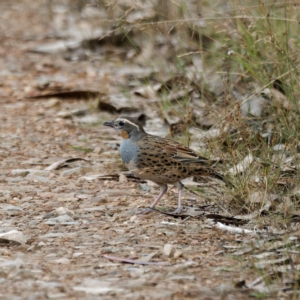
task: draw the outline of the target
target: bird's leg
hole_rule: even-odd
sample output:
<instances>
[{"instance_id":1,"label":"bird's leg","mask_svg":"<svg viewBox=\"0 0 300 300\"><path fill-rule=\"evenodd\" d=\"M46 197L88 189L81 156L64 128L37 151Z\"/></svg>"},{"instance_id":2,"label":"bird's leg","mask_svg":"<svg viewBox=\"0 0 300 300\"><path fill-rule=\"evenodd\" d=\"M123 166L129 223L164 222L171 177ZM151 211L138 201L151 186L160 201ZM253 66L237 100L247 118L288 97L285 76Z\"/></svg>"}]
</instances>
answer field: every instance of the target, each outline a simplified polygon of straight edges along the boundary
<instances>
[{"instance_id":1,"label":"bird's leg","mask_svg":"<svg viewBox=\"0 0 300 300\"><path fill-rule=\"evenodd\" d=\"M176 210L171 213L178 214L182 211L181 199L182 195L183 184L180 182L176 184L176 187L178 187L178 205Z\"/></svg>"},{"instance_id":2,"label":"bird's leg","mask_svg":"<svg viewBox=\"0 0 300 300\"><path fill-rule=\"evenodd\" d=\"M152 209L155 208L155 207L159 201L166 192L168 188L167 184L163 184L158 186L160 186L160 192L156 199L154 201L148 209L142 210L142 211L138 213L141 214L145 214L149 213L153 211Z\"/></svg>"}]
</instances>

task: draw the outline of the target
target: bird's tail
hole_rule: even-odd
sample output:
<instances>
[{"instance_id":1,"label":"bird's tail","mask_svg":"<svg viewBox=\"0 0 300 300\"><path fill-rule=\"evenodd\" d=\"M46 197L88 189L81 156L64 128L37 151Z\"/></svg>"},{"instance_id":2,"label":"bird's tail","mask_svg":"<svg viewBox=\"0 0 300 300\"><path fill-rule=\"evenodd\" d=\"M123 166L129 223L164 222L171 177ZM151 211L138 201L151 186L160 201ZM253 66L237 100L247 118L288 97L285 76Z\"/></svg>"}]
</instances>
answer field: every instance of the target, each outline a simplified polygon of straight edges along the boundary
<instances>
[{"instance_id":1,"label":"bird's tail","mask_svg":"<svg viewBox=\"0 0 300 300\"><path fill-rule=\"evenodd\" d=\"M198 182L203 182L208 181L208 177L213 178L223 181L226 185L227 186L233 186L233 184L230 179L229 176L222 174L214 170L210 170L206 172L201 172L197 174L194 175L193 181Z\"/></svg>"}]
</instances>

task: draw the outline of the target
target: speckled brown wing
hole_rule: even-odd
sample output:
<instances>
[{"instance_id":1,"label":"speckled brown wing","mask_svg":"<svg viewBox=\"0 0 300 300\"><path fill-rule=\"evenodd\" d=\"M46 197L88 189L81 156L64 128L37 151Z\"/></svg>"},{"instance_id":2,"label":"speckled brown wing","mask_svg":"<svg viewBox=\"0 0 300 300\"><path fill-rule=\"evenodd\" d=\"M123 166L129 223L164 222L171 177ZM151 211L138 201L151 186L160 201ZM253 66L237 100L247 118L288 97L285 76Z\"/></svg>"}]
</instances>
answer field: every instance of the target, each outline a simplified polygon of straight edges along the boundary
<instances>
[{"instance_id":1,"label":"speckled brown wing","mask_svg":"<svg viewBox=\"0 0 300 300\"><path fill-rule=\"evenodd\" d=\"M135 175L155 182L172 183L194 175L205 176L211 176L220 178L220 176L215 176L215 171L211 169L207 160L197 154L192 150L172 140L166 139L151 135L147 135L138 141L139 151L140 151L137 162L137 167L140 173Z\"/></svg>"},{"instance_id":2,"label":"speckled brown wing","mask_svg":"<svg viewBox=\"0 0 300 300\"><path fill-rule=\"evenodd\" d=\"M168 154L177 161L181 162L185 164L194 163L202 163L205 165L207 161L207 159L198 155L192 150L191 149L180 144L176 144L170 145L172 144L166 144L163 149Z\"/></svg>"},{"instance_id":3,"label":"speckled brown wing","mask_svg":"<svg viewBox=\"0 0 300 300\"><path fill-rule=\"evenodd\" d=\"M211 165L207 159L199 155L191 149L173 141L173 145L168 143L163 149L172 156L176 160L182 163L188 170L189 176L197 176L204 177L208 176L217 178L221 180L224 180L222 175L217 172Z\"/></svg>"},{"instance_id":4,"label":"speckled brown wing","mask_svg":"<svg viewBox=\"0 0 300 300\"><path fill-rule=\"evenodd\" d=\"M159 137L150 135L147 135L143 140L144 143L146 143L154 149L158 148L160 152L165 153L170 160L183 163L184 164L197 163L205 165L203 166L208 166L208 161L206 158L202 157L195 152L191 149L183 145L172 140Z\"/></svg>"}]
</instances>

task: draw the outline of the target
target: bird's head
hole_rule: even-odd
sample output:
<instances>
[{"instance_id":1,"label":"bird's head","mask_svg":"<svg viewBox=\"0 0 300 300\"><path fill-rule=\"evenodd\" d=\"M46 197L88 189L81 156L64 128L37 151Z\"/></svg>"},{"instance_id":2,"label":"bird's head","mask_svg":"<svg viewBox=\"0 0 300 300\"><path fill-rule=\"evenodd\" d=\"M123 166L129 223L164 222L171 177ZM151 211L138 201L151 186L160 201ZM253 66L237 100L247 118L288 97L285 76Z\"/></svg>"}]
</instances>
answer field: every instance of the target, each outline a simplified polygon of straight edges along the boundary
<instances>
[{"instance_id":1,"label":"bird's head","mask_svg":"<svg viewBox=\"0 0 300 300\"><path fill-rule=\"evenodd\" d=\"M105 122L104 125L107 126L114 128L122 137L124 139L138 140L139 139L145 134L145 132L142 126L137 118L129 117L127 117L123 116L125 117L120 117L114 120Z\"/></svg>"}]
</instances>

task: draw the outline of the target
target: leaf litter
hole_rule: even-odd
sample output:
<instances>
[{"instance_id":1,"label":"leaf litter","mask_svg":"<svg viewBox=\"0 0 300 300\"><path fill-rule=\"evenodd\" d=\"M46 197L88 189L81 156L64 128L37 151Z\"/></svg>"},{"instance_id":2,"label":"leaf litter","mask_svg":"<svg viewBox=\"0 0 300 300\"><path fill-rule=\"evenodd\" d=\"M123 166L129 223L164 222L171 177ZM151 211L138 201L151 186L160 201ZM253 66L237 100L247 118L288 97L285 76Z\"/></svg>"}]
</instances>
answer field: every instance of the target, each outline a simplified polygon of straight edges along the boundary
<instances>
[{"instance_id":1,"label":"leaf litter","mask_svg":"<svg viewBox=\"0 0 300 300\"><path fill-rule=\"evenodd\" d=\"M69 3L33 2L26 1L3 8L3 30L6 34L0 49L6 59L0 60L3 82L0 89L3 104L1 111L1 170L0 178L1 220L0 224L1 250L1 296L11 299L35 297L65 299L91 299L90 295L100 295L108 299L140 299L149 294L149 299L179 299L204 297L214 299L248 299L255 291L272 298L297 288L297 278L292 274L300 269L298 261L299 247L298 223L299 215L294 208L299 189L290 182L299 165L299 155L279 140L273 147L273 155L264 160L253 150L233 161L224 156L221 162L233 177L250 179L252 190L242 198L241 207L246 204L253 210L239 211L229 205L235 196L230 189L215 183L185 183L194 190L187 191L183 199L186 209L180 216L168 213L175 204L176 194L172 188L157 210L148 216L137 215L139 208L148 206L153 197L155 186L125 173L117 151L119 140L115 133L91 126L120 114L140 114L148 132L178 135L188 132L197 151L211 147L215 140L222 141L225 148L228 134L234 143L230 146L233 150L243 138L239 130L254 136L258 131L262 139L266 137L271 141L277 131L268 123L265 136L265 120L256 119L266 117L272 105L282 110L295 110L295 107L279 89L256 87L255 92L237 81L233 89L235 93L229 100L231 113L224 109L224 95L204 85L199 76L202 64L198 56L193 54L188 62L185 75L175 73L178 67L171 58L179 44L175 37L166 42L159 33L153 43L145 44L141 32L136 29L135 23L149 21L156 17L156 10L148 3L131 3L125 19L127 36L135 44L135 48L129 47L122 31L114 28L124 15L121 6L114 11L114 22L98 22L109 18L111 13L105 6L85 7L78 11ZM291 193L285 197L257 191L266 179L255 172L271 165L281 173L276 182L287 190L291 184ZM271 214L291 219L290 227L279 226L266 218ZM155 63L156 50L164 57L164 61L150 67L144 64L143 54ZM241 112L243 125L239 128L231 124L230 118ZM183 116L180 112L189 105L194 108ZM212 86L224 86L220 79L214 79ZM211 153L211 158L219 158L218 149ZM257 277L257 270L263 270L264 275ZM193 33L197 26L206 26L193 23ZM52 28L46 21L52 17Z\"/></svg>"}]
</instances>

